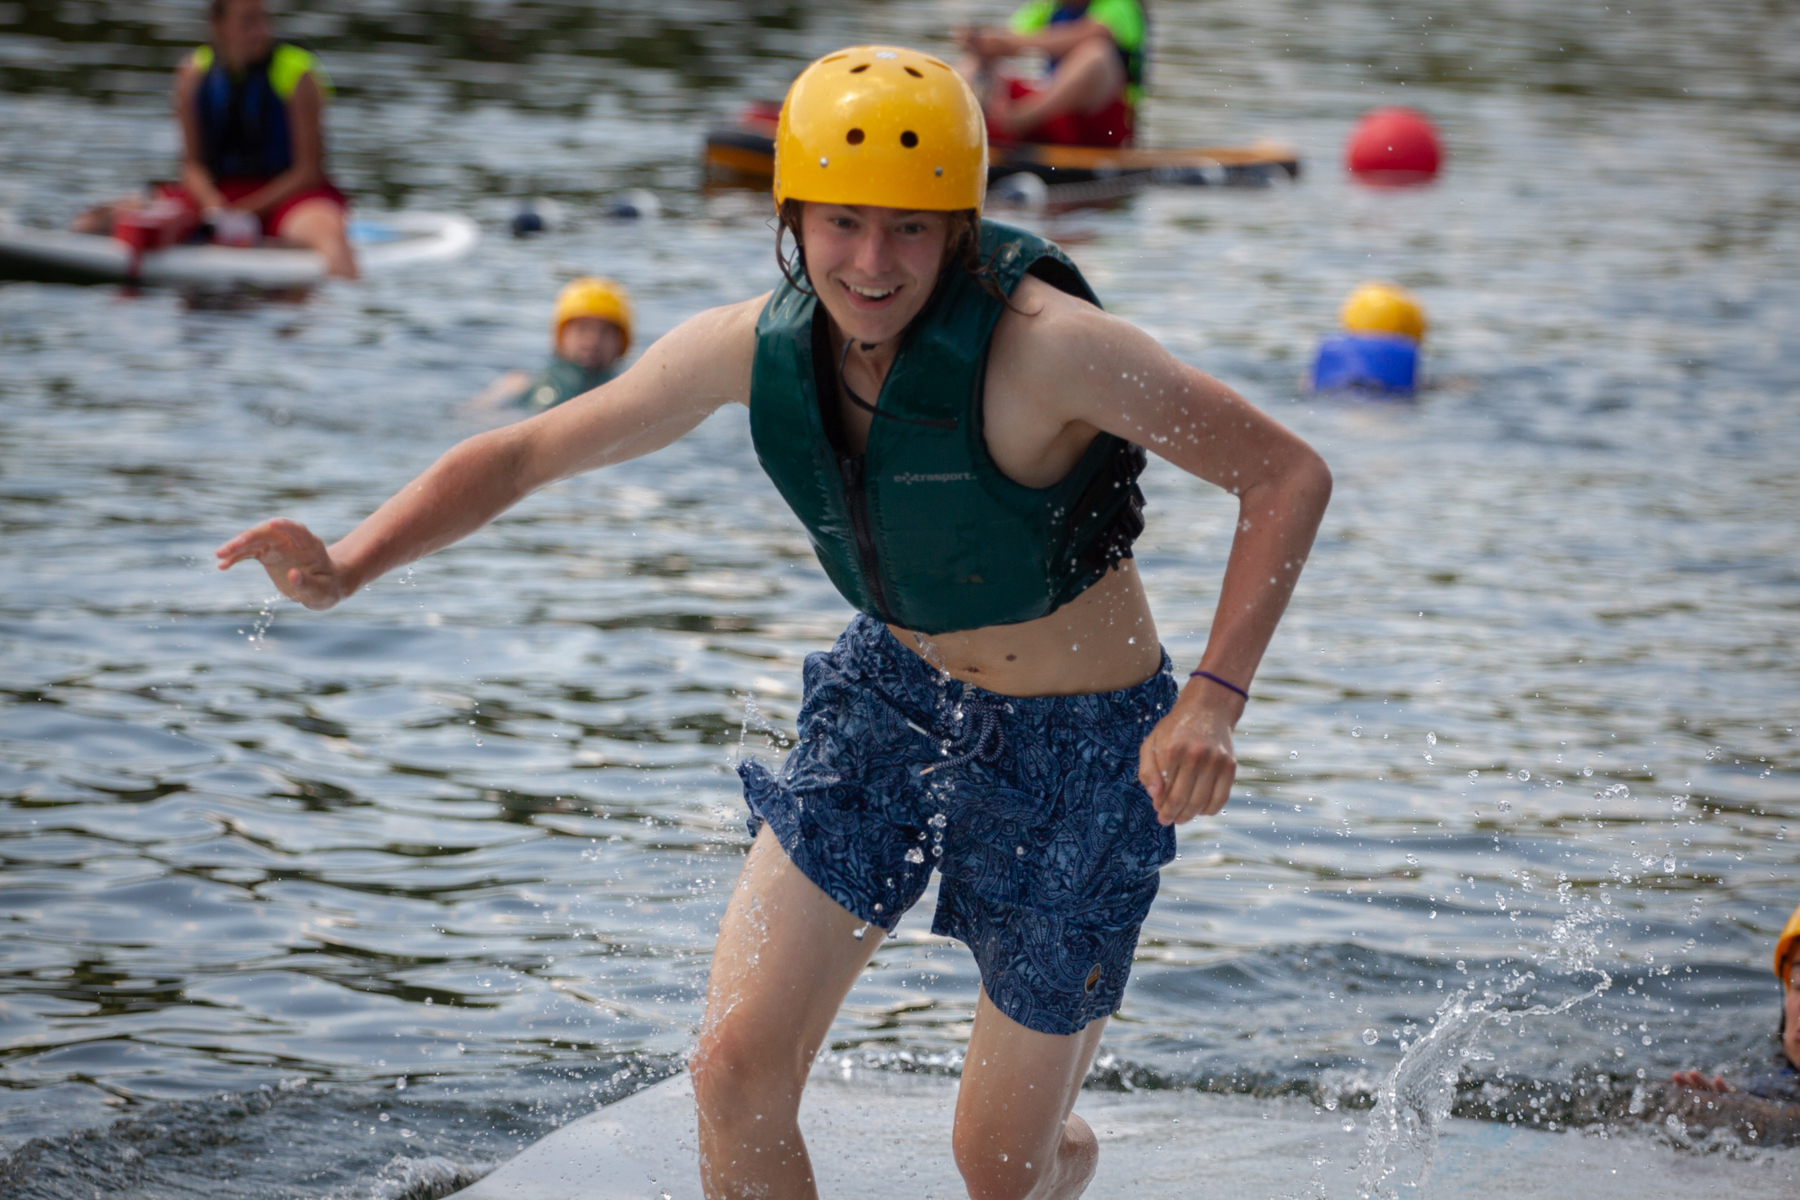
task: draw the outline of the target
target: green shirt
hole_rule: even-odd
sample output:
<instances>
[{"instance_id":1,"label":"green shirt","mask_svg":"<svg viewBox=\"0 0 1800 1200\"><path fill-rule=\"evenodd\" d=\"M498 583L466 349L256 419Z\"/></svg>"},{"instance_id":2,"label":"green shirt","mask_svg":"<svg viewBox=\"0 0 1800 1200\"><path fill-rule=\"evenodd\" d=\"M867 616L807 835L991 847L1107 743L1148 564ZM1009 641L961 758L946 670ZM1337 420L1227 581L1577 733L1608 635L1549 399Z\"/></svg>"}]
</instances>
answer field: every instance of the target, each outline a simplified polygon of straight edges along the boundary
<instances>
[{"instance_id":1,"label":"green shirt","mask_svg":"<svg viewBox=\"0 0 1800 1200\"><path fill-rule=\"evenodd\" d=\"M617 372L611 367L590 371L558 356L552 356L548 364L533 378L519 398L517 403L534 412L543 411L591 390L611 380Z\"/></svg>"},{"instance_id":2,"label":"green shirt","mask_svg":"<svg viewBox=\"0 0 1800 1200\"><path fill-rule=\"evenodd\" d=\"M1083 10L1056 0L1028 0L1011 15L1010 27L1015 33L1028 34L1040 32L1055 24L1060 12L1064 21L1089 18L1108 30L1121 54L1127 73L1126 102L1134 107L1141 103L1147 27L1144 11L1137 0L1091 0Z\"/></svg>"}]
</instances>

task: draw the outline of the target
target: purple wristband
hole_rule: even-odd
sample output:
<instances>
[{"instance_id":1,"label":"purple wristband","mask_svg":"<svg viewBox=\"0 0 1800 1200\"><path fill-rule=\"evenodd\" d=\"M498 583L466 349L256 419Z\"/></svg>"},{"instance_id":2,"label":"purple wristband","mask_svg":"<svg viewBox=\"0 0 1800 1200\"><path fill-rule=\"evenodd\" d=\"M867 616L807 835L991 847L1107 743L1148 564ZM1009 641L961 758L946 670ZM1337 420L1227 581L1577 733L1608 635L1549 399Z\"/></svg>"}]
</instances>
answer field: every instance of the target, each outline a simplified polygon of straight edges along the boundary
<instances>
[{"instance_id":1,"label":"purple wristband","mask_svg":"<svg viewBox=\"0 0 1800 1200\"><path fill-rule=\"evenodd\" d=\"M1212 673L1202 669L1196 669L1190 673L1190 678L1197 676L1207 679L1237 694L1247 702L1250 698L1249 693L1244 689Z\"/></svg>"}]
</instances>

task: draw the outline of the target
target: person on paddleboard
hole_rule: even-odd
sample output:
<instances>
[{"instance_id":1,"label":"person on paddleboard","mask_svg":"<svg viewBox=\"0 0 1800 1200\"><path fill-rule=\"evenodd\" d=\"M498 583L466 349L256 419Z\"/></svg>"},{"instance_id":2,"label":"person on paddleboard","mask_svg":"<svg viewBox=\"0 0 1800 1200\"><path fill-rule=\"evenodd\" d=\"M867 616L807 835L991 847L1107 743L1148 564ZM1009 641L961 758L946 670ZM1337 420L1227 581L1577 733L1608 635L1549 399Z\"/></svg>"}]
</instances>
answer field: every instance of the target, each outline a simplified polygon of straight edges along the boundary
<instances>
[{"instance_id":1,"label":"person on paddleboard","mask_svg":"<svg viewBox=\"0 0 1800 1200\"><path fill-rule=\"evenodd\" d=\"M1130 145L1134 136L1137 109L1142 100L1148 46L1146 13L1140 0L1028 0L1013 15L1006 29L974 25L956 31L966 57L961 69L981 92L990 136L997 141L1111 147ZM1034 51L1047 55L1051 67L1047 79L1033 83L999 72L999 61Z\"/></svg>"},{"instance_id":2,"label":"person on paddleboard","mask_svg":"<svg viewBox=\"0 0 1800 1200\"><path fill-rule=\"evenodd\" d=\"M214 242L251 247L267 236L308 248L324 256L329 274L352 279L359 274L346 232L347 198L325 173L323 112L330 85L312 52L276 39L262 0L210 0L209 41L186 57L174 75L173 106L182 131L183 155L179 182L152 184L152 201L161 201L185 231L198 222L210 227ZM148 207L142 200L127 200L88 210L73 225L80 232L112 232L119 215Z\"/></svg>"},{"instance_id":3,"label":"person on paddleboard","mask_svg":"<svg viewBox=\"0 0 1800 1200\"><path fill-rule=\"evenodd\" d=\"M1796 906L1777 941L1774 954L1774 970L1782 988L1782 1007L1777 1029L1779 1048L1765 1067L1736 1084L1716 1075L1710 1077L1698 1069L1673 1073L1671 1080L1677 1087L1715 1093L1738 1093L1800 1107L1800 906Z\"/></svg>"},{"instance_id":4,"label":"person on paddleboard","mask_svg":"<svg viewBox=\"0 0 1800 1200\"><path fill-rule=\"evenodd\" d=\"M630 296L623 286L611 280L590 276L571 281L558 294L551 319L552 351L548 364L534 376L521 370L507 371L470 401L471 408L517 406L538 413L607 383L617 374L617 364L630 345L632 324Z\"/></svg>"},{"instance_id":5,"label":"person on paddleboard","mask_svg":"<svg viewBox=\"0 0 1800 1200\"><path fill-rule=\"evenodd\" d=\"M817 1194L797 1121L801 1090L836 1011L885 936L940 872L934 929L969 945L982 978L959 1094L952 1150L974 1198L1078 1196L1096 1169L1097 1139L1072 1108L1108 1018L1118 1007L1160 868L1175 857L1174 826L1224 807L1236 773L1231 728L1309 552L1332 487L1327 465L1294 434L1100 305L1079 270L1053 243L981 218L988 152L980 104L961 77L938 58L899 47L857 46L818 59L791 86L776 131L777 244L796 242L775 292L698 314L657 341L618 379L545 413L465 440L333 546L288 519L255 525L218 548L221 569L254 557L286 596L327 609L373 578L468 535L543 485L668 445L726 404L746 404L755 454L807 530L825 572L858 613L831 650L807 656L797 744L780 770L740 763L754 840L720 926L692 1067L702 1174L709 1197L809 1197ZM1180 679L1161 646L1130 546L1142 529L1144 448L1238 497L1238 521L1202 666Z\"/></svg>"}]
</instances>

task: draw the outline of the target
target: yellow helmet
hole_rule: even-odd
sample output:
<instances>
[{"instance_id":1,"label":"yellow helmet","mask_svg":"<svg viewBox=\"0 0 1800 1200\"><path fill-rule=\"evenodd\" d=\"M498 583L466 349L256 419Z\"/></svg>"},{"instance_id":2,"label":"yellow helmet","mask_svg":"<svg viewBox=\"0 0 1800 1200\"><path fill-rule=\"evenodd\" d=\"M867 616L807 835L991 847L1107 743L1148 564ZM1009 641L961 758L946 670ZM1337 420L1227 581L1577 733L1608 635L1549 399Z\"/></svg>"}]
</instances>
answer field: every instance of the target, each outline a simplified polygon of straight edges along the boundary
<instances>
[{"instance_id":1,"label":"yellow helmet","mask_svg":"<svg viewBox=\"0 0 1800 1200\"><path fill-rule=\"evenodd\" d=\"M628 291L622 285L607 279L589 276L574 279L558 293L551 322L553 342L559 341L563 326L570 320L582 317L595 317L612 322L621 331L621 354L630 347L632 331L631 303Z\"/></svg>"},{"instance_id":2,"label":"yellow helmet","mask_svg":"<svg viewBox=\"0 0 1800 1200\"><path fill-rule=\"evenodd\" d=\"M987 170L986 124L979 104L967 83L951 67L931 55L895 46L858 46L827 55L808 66L790 87L778 121L773 192L777 206L787 199L920 210L980 210L985 197Z\"/></svg>"},{"instance_id":3,"label":"yellow helmet","mask_svg":"<svg viewBox=\"0 0 1800 1200\"><path fill-rule=\"evenodd\" d=\"M1797 906L1789 918L1776 944L1774 958L1774 969L1785 991L1787 984L1787 976L1784 968L1795 953L1800 950L1800 906Z\"/></svg>"},{"instance_id":4,"label":"yellow helmet","mask_svg":"<svg viewBox=\"0 0 1800 1200\"><path fill-rule=\"evenodd\" d=\"M1356 288L1346 300L1340 312L1340 320L1349 332L1398 334L1416 341L1422 339L1428 325L1422 307L1409 291L1397 285L1383 282L1371 282Z\"/></svg>"}]
</instances>

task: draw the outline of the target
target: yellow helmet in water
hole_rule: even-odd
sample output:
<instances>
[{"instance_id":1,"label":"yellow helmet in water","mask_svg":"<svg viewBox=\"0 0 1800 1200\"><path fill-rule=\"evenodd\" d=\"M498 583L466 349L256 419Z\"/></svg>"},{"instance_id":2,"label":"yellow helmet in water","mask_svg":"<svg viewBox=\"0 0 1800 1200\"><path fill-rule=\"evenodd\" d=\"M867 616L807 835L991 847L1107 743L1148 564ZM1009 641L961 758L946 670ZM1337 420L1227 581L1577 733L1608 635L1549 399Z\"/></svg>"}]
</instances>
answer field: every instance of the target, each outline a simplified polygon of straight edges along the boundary
<instances>
[{"instance_id":1,"label":"yellow helmet in water","mask_svg":"<svg viewBox=\"0 0 1800 1200\"><path fill-rule=\"evenodd\" d=\"M1774 969L1785 991L1787 984L1787 973L1784 969L1796 952L1800 952L1800 906L1797 906L1789 918L1777 941L1774 956Z\"/></svg>"},{"instance_id":2,"label":"yellow helmet in water","mask_svg":"<svg viewBox=\"0 0 1800 1200\"><path fill-rule=\"evenodd\" d=\"M563 327L570 320L582 317L595 317L609 321L619 328L621 335L621 354L630 347L632 329L631 303L628 291L621 285L608 279L590 276L578 278L568 284L558 293L551 322L553 342L559 341Z\"/></svg>"},{"instance_id":3,"label":"yellow helmet in water","mask_svg":"<svg viewBox=\"0 0 1800 1200\"><path fill-rule=\"evenodd\" d=\"M981 208L985 197L987 168L986 124L979 103L966 82L950 66L930 55L899 47L861 45L830 54L809 65L792 84L780 112L775 147L774 197L777 205L788 199L828 203L946 211Z\"/></svg>"},{"instance_id":4,"label":"yellow helmet in water","mask_svg":"<svg viewBox=\"0 0 1800 1200\"><path fill-rule=\"evenodd\" d=\"M1403 336L1418 341L1424 336L1427 324L1422 307L1409 291L1397 285L1384 282L1373 282L1357 287L1346 300L1340 312L1340 319L1345 329L1354 333L1388 333Z\"/></svg>"}]
</instances>

